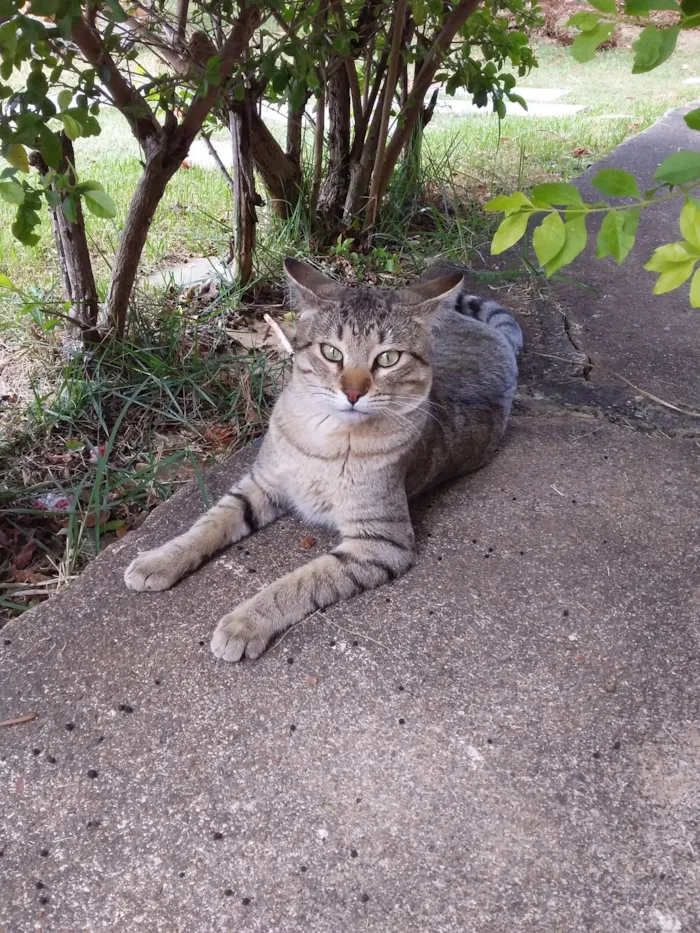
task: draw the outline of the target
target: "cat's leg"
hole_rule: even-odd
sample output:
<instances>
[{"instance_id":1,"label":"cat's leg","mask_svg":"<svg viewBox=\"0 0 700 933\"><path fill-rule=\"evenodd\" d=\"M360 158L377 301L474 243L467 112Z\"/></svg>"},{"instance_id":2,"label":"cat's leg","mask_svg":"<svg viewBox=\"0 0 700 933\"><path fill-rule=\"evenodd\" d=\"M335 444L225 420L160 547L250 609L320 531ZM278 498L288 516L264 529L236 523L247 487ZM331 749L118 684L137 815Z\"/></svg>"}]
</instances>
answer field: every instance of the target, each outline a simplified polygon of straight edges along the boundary
<instances>
[{"instance_id":1,"label":"cat's leg","mask_svg":"<svg viewBox=\"0 0 700 933\"><path fill-rule=\"evenodd\" d=\"M258 658L272 637L315 611L379 586L398 577L408 570L414 559L414 536L405 496L400 501L386 502L382 509L383 515L373 518L339 521L342 540L333 550L275 581L221 619L212 637L211 650L218 659L234 662L244 657Z\"/></svg>"},{"instance_id":2,"label":"cat's leg","mask_svg":"<svg viewBox=\"0 0 700 933\"><path fill-rule=\"evenodd\" d=\"M261 527L270 523L286 512L281 493L266 483L264 489L254 470L227 493L186 532L155 549L141 553L127 568L124 577L127 587L138 591L167 589L188 573L194 570L213 553L249 535Z\"/></svg>"}]
</instances>

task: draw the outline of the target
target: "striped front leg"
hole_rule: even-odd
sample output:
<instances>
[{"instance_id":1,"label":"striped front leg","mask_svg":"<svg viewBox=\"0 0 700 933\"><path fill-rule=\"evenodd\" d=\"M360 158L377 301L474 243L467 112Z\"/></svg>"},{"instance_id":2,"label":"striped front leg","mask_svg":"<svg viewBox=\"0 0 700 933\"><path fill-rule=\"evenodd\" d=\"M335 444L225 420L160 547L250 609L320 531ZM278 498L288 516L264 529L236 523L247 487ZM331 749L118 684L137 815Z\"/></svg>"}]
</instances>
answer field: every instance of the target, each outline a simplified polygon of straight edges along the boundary
<instances>
[{"instance_id":1,"label":"striped front leg","mask_svg":"<svg viewBox=\"0 0 700 933\"><path fill-rule=\"evenodd\" d=\"M185 575L193 571L207 558L220 549L237 541L273 521L287 510L273 490L254 470L225 495L194 524L190 530L156 549L141 553L127 568L124 577L127 587L138 591L168 589Z\"/></svg>"},{"instance_id":2,"label":"striped front leg","mask_svg":"<svg viewBox=\"0 0 700 933\"><path fill-rule=\"evenodd\" d=\"M274 582L221 619L212 639L211 650L218 659L234 662L246 657L253 659L261 654L272 637L313 612L395 579L409 569L414 559L414 536L405 501L401 515L342 523L341 529L344 533L341 543L333 550Z\"/></svg>"}]
</instances>

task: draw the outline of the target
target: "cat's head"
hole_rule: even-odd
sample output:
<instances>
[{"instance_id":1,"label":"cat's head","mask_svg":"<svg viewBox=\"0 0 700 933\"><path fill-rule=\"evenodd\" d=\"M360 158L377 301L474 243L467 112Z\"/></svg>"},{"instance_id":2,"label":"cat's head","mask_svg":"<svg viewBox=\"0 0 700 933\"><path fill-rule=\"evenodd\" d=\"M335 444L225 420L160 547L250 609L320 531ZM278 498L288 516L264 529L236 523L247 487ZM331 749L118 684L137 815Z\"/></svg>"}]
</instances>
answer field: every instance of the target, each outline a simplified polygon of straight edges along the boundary
<instances>
[{"instance_id":1,"label":"cat's head","mask_svg":"<svg viewBox=\"0 0 700 933\"><path fill-rule=\"evenodd\" d=\"M285 266L293 302L299 313L295 344L294 377L296 389L308 396L309 411L325 411L354 419L403 414L415 408L429 395L432 378L430 363L432 320L443 304L456 295L462 284L462 274L456 273L395 291L376 288L346 287L326 277L310 266L294 259L286 259Z\"/></svg>"}]
</instances>

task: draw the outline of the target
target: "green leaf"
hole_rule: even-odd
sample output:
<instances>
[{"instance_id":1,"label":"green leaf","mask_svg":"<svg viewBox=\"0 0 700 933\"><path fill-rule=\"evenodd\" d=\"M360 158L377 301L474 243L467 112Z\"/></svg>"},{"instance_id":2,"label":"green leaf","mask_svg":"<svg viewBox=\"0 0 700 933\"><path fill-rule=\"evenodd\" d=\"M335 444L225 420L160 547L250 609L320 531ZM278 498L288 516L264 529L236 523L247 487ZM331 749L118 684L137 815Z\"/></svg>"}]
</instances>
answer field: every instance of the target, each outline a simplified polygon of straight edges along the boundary
<instances>
[{"instance_id":1,"label":"green leaf","mask_svg":"<svg viewBox=\"0 0 700 933\"><path fill-rule=\"evenodd\" d=\"M75 118L64 112L60 117L66 134L70 140L75 140L80 137L82 130L81 126Z\"/></svg>"},{"instance_id":2,"label":"green leaf","mask_svg":"<svg viewBox=\"0 0 700 933\"><path fill-rule=\"evenodd\" d=\"M683 13L689 17L694 15L700 12L700 0L681 0L680 6Z\"/></svg>"},{"instance_id":3,"label":"green leaf","mask_svg":"<svg viewBox=\"0 0 700 933\"><path fill-rule=\"evenodd\" d=\"M630 210L628 211L612 211L605 216L597 240L597 251L596 258L601 259L611 254L619 266L629 253L634 244L639 218L639 210Z\"/></svg>"},{"instance_id":4,"label":"green leaf","mask_svg":"<svg viewBox=\"0 0 700 933\"><path fill-rule=\"evenodd\" d=\"M0 181L0 197L7 202L14 205L21 205L24 201L25 197L24 188L17 182L13 180Z\"/></svg>"},{"instance_id":5,"label":"green leaf","mask_svg":"<svg viewBox=\"0 0 700 933\"><path fill-rule=\"evenodd\" d=\"M700 130L700 108L697 108L684 115L684 120L689 128L695 130Z\"/></svg>"},{"instance_id":6,"label":"green leaf","mask_svg":"<svg viewBox=\"0 0 700 933\"><path fill-rule=\"evenodd\" d=\"M14 167L25 173L29 173L29 165L27 153L25 147L18 143L12 143L4 150L3 154L7 161Z\"/></svg>"},{"instance_id":7,"label":"green leaf","mask_svg":"<svg viewBox=\"0 0 700 933\"><path fill-rule=\"evenodd\" d=\"M690 259L695 259L699 257L694 254L690 245L683 241L670 243L656 249L650 259L643 267L646 271L658 272L662 273L668 271L677 265L685 263Z\"/></svg>"},{"instance_id":8,"label":"green leaf","mask_svg":"<svg viewBox=\"0 0 700 933\"><path fill-rule=\"evenodd\" d=\"M575 27L580 29L585 32L594 30L599 21L599 17L597 14L589 12L580 12L571 16L566 23L567 27Z\"/></svg>"},{"instance_id":9,"label":"green leaf","mask_svg":"<svg viewBox=\"0 0 700 933\"><path fill-rule=\"evenodd\" d=\"M61 163L63 155L60 138L45 125L40 130L39 136L41 153L48 166L51 168L58 169Z\"/></svg>"},{"instance_id":10,"label":"green leaf","mask_svg":"<svg viewBox=\"0 0 700 933\"><path fill-rule=\"evenodd\" d=\"M607 23L605 24L599 24L595 29L580 33L573 42L571 48L571 52L575 60L581 63L584 63L593 59L598 46L610 39L615 27L614 24Z\"/></svg>"},{"instance_id":11,"label":"green leaf","mask_svg":"<svg viewBox=\"0 0 700 933\"><path fill-rule=\"evenodd\" d=\"M676 264L670 269L662 273L657 280L653 289L653 294L658 295L667 293L679 287L690 277L698 259L694 258L685 262Z\"/></svg>"},{"instance_id":12,"label":"green leaf","mask_svg":"<svg viewBox=\"0 0 700 933\"><path fill-rule=\"evenodd\" d=\"M615 0L588 0L589 4L602 13L613 14L617 13L617 8Z\"/></svg>"},{"instance_id":13,"label":"green leaf","mask_svg":"<svg viewBox=\"0 0 700 933\"><path fill-rule=\"evenodd\" d=\"M700 249L700 210L696 204L689 200L684 206L680 215L680 229L685 239L694 247Z\"/></svg>"},{"instance_id":14,"label":"green leaf","mask_svg":"<svg viewBox=\"0 0 700 933\"><path fill-rule=\"evenodd\" d=\"M527 223L531 212L525 212L515 213L508 216L502 221L491 243L491 251L492 255L497 255L507 250L520 240L526 231Z\"/></svg>"},{"instance_id":15,"label":"green leaf","mask_svg":"<svg viewBox=\"0 0 700 933\"><path fill-rule=\"evenodd\" d=\"M60 112L66 109L70 106L73 96L73 91L69 89L64 89L59 92L57 99Z\"/></svg>"},{"instance_id":16,"label":"green leaf","mask_svg":"<svg viewBox=\"0 0 700 933\"><path fill-rule=\"evenodd\" d=\"M626 0L624 9L626 14L632 16L644 16L650 12L655 11L666 10L679 11L679 5L676 0Z\"/></svg>"},{"instance_id":17,"label":"green leaf","mask_svg":"<svg viewBox=\"0 0 700 933\"><path fill-rule=\"evenodd\" d=\"M635 52L635 56L632 73L637 74L649 72L667 60L673 53L678 39L679 27L674 27L669 29L659 30L654 24L650 24L645 27L632 47Z\"/></svg>"},{"instance_id":18,"label":"green leaf","mask_svg":"<svg viewBox=\"0 0 700 933\"><path fill-rule=\"evenodd\" d=\"M586 218L585 214L575 214L565 224L566 241L560 252L545 265L545 272L548 278L561 268L571 263L584 249L587 241Z\"/></svg>"},{"instance_id":19,"label":"green leaf","mask_svg":"<svg viewBox=\"0 0 700 933\"><path fill-rule=\"evenodd\" d=\"M535 230L533 236L533 244L539 263L543 267L558 254L565 244L566 234L564 222L558 212L553 212L547 216Z\"/></svg>"},{"instance_id":20,"label":"green leaf","mask_svg":"<svg viewBox=\"0 0 700 933\"><path fill-rule=\"evenodd\" d=\"M113 199L103 190L97 189L88 191L83 194L83 198L88 209L93 214L101 218L110 219L115 217L117 212Z\"/></svg>"},{"instance_id":21,"label":"green leaf","mask_svg":"<svg viewBox=\"0 0 700 933\"><path fill-rule=\"evenodd\" d=\"M616 197L633 197L641 199L641 195L635 178L629 173L625 171L617 169L603 169L596 174L592 180L592 185L598 190L605 195Z\"/></svg>"},{"instance_id":22,"label":"green leaf","mask_svg":"<svg viewBox=\"0 0 700 933\"><path fill-rule=\"evenodd\" d=\"M60 0L32 0L28 12L34 16L45 17L51 17L56 13L60 5Z\"/></svg>"},{"instance_id":23,"label":"green leaf","mask_svg":"<svg viewBox=\"0 0 700 933\"><path fill-rule=\"evenodd\" d=\"M106 3L110 10L110 14L108 18L113 21L119 23L126 21L129 17L117 0L105 0Z\"/></svg>"},{"instance_id":24,"label":"green leaf","mask_svg":"<svg viewBox=\"0 0 700 933\"><path fill-rule=\"evenodd\" d=\"M692 307L695 308L700 307L700 270L697 270L693 276L690 289L690 302Z\"/></svg>"},{"instance_id":25,"label":"green leaf","mask_svg":"<svg viewBox=\"0 0 700 933\"><path fill-rule=\"evenodd\" d=\"M700 152L688 151L684 150L673 154L663 161L654 174L654 179L673 185L680 185L700 179Z\"/></svg>"},{"instance_id":26,"label":"green leaf","mask_svg":"<svg viewBox=\"0 0 700 933\"><path fill-rule=\"evenodd\" d=\"M73 224L77 223L77 207L75 199L72 194L67 194L62 200L61 204L64 215L69 222Z\"/></svg>"},{"instance_id":27,"label":"green leaf","mask_svg":"<svg viewBox=\"0 0 700 933\"><path fill-rule=\"evenodd\" d=\"M0 273L0 288L6 288L14 291L14 287L10 279L4 274Z\"/></svg>"},{"instance_id":28,"label":"green leaf","mask_svg":"<svg viewBox=\"0 0 700 933\"><path fill-rule=\"evenodd\" d=\"M35 246L39 241L39 236L34 233L34 229L39 224L40 219L37 213L24 204L19 206L13 223L11 229L13 236L25 245L30 246Z\"/></svg>"},{"instance_id":29,"label":"green leaf","mask_svg":"<svg viewBox=\"0 0 700 933\"><path fill-rule=\"evenodd\" d=\"M520 212L526 208L532 208L532 203L525 195L520 192L516 192L511 195L500 195L486 203L483 209L488 212L493 212L504 211L507 216L511 214Z\"/></svg>"},{"instance_id":30,"label":"green leaf","mask_svg":"<svg viewBox=\"0 0 700 933\"><path fill-rule=\"evenodd\" d=\"M562 206L577 206L583 203L579 192L574 186L567 183L559 182L554 182L550 183L545 183L535 186L532 190L532 195L537 199L551 205Z\"/></svg>"}]
</instances>

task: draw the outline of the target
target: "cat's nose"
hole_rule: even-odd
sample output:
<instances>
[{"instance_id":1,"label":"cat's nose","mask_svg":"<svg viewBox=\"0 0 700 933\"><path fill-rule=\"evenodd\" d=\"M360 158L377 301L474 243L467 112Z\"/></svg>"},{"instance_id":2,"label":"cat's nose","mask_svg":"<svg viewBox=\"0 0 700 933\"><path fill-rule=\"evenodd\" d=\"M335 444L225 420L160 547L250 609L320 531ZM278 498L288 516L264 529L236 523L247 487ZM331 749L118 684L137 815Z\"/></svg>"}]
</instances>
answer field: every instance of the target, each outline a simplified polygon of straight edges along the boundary
<instances>
[{"instance_id":1,"label":"cat's nose","mask_svg":"<svg viewBox=\"0 0 700 933\"><path fill-rule=\"evenodd\" d=\"M366 392L362 391L347 389L343 389L344 393L350 402L353 406Z\"/></svg>"}]
</instances>

